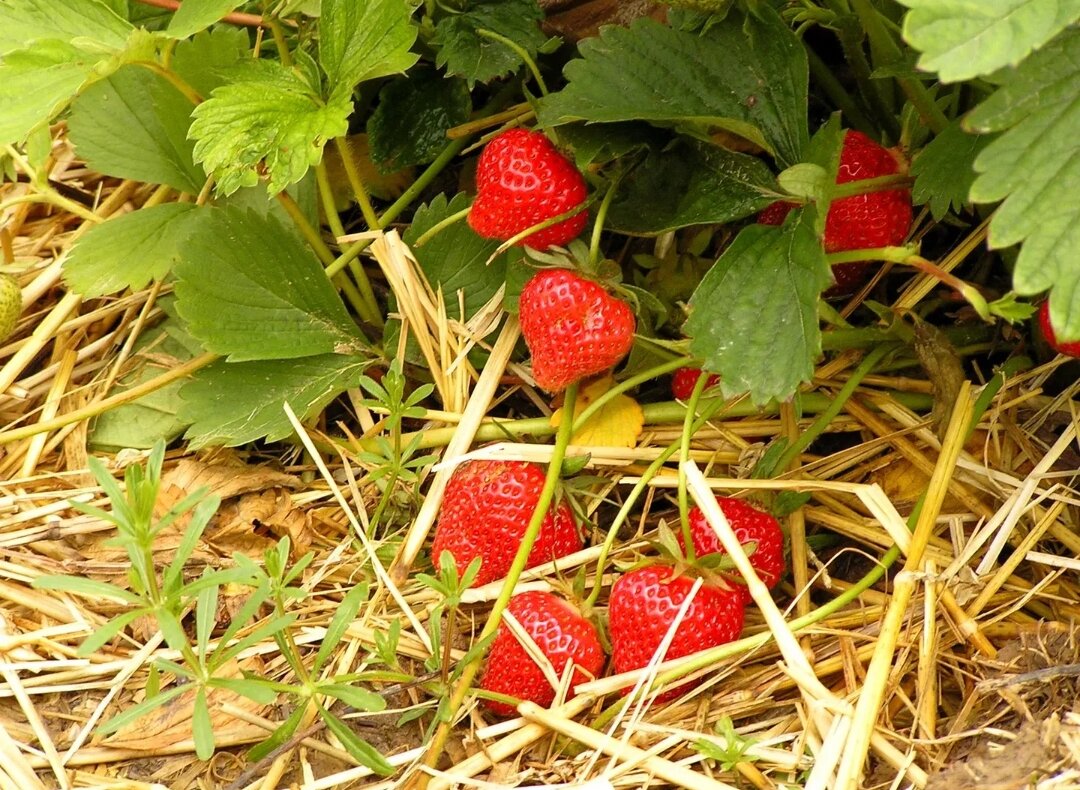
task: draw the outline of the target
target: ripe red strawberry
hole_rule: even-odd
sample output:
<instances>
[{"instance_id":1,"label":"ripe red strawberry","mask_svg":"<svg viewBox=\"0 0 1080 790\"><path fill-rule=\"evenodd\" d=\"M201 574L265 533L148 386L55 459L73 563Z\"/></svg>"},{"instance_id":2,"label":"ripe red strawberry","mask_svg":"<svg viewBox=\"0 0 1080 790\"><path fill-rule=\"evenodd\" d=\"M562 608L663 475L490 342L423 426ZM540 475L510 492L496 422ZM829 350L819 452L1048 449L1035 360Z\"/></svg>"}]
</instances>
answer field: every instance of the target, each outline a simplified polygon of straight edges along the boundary
<instances>
[{"instance_id":1,"label":"ripe red strawberry","mask_svg":"<svg viewBox=\"0 0 1080 790\"><path fill-rule=\"evenodd\" d=\"M559 678L569 663L576 666L571 686L581 683L596 677L603 667L605 656L595 628L574 606L549 592L533 591L513 596L508 605L508 610L519 622L549 661ZM483 689L508 695L547 707L554 701L555 691L548 679L504 620L499 627L489 653L486 670L479 684ZM516 712L509 704L485 699L484 704L497 714L509 716Z\"/></svg>"},{"instance_id":2,"label":"ripe red strawberry","mask_svg":"<svg viewBox=\"0 0 1080 790\"><path fill-rule=\"evenodd\" d=\"M760 510L740 499L718 496L717 501L740 544L755 543L755 548L750 557L751 564L764 584L771 589L778 583L785 570L783 549L784 537L778 521L770 514ZM700 557L714 553L727 553L699 507L693 507L688 514L690 529L696 555ZM745 586L740 583L735 584L744 603L751 599ZM681 530L676 530L680 545L684 545Z\"/></svg>"},{"instance_id":3,"label":"ripe red strawberry","mask_svg":"<svg viewBox=\"0 0 1080 790\"><path fill-rule=\"evenodd\" d=\"M636 324L634 314L627 303L609 294L602 286L567 269L541 269L523 288L520 298L519 309L522 334L531 353L534 377L541 387L552 392L561 391L571 383L606 370L617 364L631 349Z\"/></svg>"},{"instance_id":4,"label":"ripe red strawberry","mask_svg":"<svg viewBox=\"0 0 1080 790\"><path fill-rule=\"evenodd\" d=\"M832 202L827 216L823 244L827 253L902 244L909 230L913 217L910 190L896 189L841 198ZM894 153L878 144L861 132L849 130L845 133L836 182L840 184L894 174L900 171L901 163ZM826 294L841 295L852 293L862 283L870 262L859 261L835 266L833 272L836 283ZM758 220L761 224L780 225L795 204L777 201L759 213Z\"/></svg>"},{"instance_id":5,"label":"ripe red strawberry","mask_svg":"<svg viewBox=\"0 0 1080 790\"><path fill-rule=\"evenodd\" d=\"M614 670L618 673L639 669L647 664L661 643L693 585L693 578L676 574L672 566L652 565L626 573L613 586L609 602L609 626ZM732 641L738 637L743 627L744 606L738 590L705 583L700 588L678 628L664 659L676 658ZM692 684L685 684L658 696L656 702L664 702L673 699L689 688Z\"/></svg>"},{"instance_id":6,"label":"ripe red strawberry","mask_svg":"<svg viewBox=\"0 0 1080 790\"><path fill-rule=\"evenodd\" d=\"M516 128L498 135L487 144L479 159L476 176L478 195L468 215L469 225L482 237L506 240L534 225L564 213L582 204L588 195L585 181L572 162L562 155L542 133ZM564 245L581 234L587 221L587 211L582 211L572 217L527 237L518 245L543 250L553 245Z\"/></svg>"},{"instance_id":7,"label":"ripe red strawberry","mask_svg":"<svg viewBox=\"0 0 1080 790\"><path fill-rule=\"evenodd\" d=\"M1039 323L1042 333L1053 350L1057 352L1068 356L1080 358L1080 341L1064 342L1059 342L1050 321L1049 306L1048 301L1043 301L1039 309L1038 316Z\"/></svg>"},{"instance_id":8,"label":"ripe red strawberry","mask_svg":"<svg viewBox=\"0 0 1080 790\"><path fill-rule=\"evenodd\" d=\"M509 570L531 517L537 506L545 478L545 472L539 465L525 462L477 460L464 463L454 473L449 482L441 505L432 548L433 559L437 564L444 550L453 554L458 571L462 574L474 557L481 557L483 563L473 584L481 585L504 577ZM529 555L527 568L579 551L583 544L568 503L562 500L546 514L536 541Z\"/></svg>"},{"instance_id":9,"label":"ripe red strawberry","mask_svg":"<svg viewBox=\"0 0 1080 790\"><path fill-rule=\"evenodd\" d=\"M688 400L692 395L695 386L703 371L697 368L686 367L675 371L672 378L671 389L673 397L678 400ZM720 379L719 375L710 374L706 385L706 389L710 388L719 383Z\"/></svg>"}]
</instances>

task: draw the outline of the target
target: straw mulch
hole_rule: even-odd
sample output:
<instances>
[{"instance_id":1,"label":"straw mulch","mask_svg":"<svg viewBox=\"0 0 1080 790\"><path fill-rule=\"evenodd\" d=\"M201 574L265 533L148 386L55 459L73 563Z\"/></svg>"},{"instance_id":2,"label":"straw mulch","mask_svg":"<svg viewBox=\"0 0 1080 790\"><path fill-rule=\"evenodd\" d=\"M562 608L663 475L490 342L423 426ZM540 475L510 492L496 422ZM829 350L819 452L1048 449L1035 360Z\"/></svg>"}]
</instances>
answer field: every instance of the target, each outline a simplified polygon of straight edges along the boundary
<instances>
[{"instance_id":1,"label":"straw mulch","mask_svg":"<svg viewBox=\"0 0 1080 790\"><path fill-rule=\"evenodd\" d=\"M705 503L709 490L743 494L807 491L810 500L786 520L792 536L791 573L771 597L758 583L742 639L699 668L701 684L671 705L638 703L612 710L646 672L588 682L571 702L549 711L524 708L527 718L498 722L469 702L430 787L586 783L594 787L794 788L873 787L961 788L1080 787L1080 641L1073 623L1080 615L1076 384L1050 396L1043 388L1064 362L1059 358L1004 382L970 442L963 436L980 381L949 393L952 418L933 426L929 411L903 406L896 393L932 394L933 384L916 368L863 380L827 433L776 480L749 480L746 473L770 439L797 435L816 418L784 407L779 413L715 420L695 437L688 475L693 499ZM59 571L119 582L126 567L107 525L71 510L71 500L106 505L87 469L86 417L99 412L119 374L155 360L130 352L135 338L157 318L159 289L88 303L65 291L59 276L62 257L90 220L18 198L33 194L25 182L0 190L4 268L18 274L26 309L16 332L0 351L0 413L3 419L0 506L0 787L229 788L396 786L414 767L385 782L358 768L326 730L305 725L295 741L256 766L245 762L243 746L264 738L290 711L223 696L212 700L218 752L208 764L194 758L188 698L109 738L95 736L95 724L142 699L151 660L169 654L152 622L142 622L86 660L75 655L84 637L117 611L117 604L31 589L34 577ZM373 245L375 260L433 371L442 410L409 428L428 432L445 462L424 472L425 498L412 519L393 532L360 542L375 493L347 433L363 441L380 431L379 417L352 400L348 420L305 426L301 435L315 455L287 444L248 452L170 452L161 508L200 484L223 496L223 506L194 557L200 565L221 566L235 550L257 557L283 534L317 559L306 569L294 638L299 645L318 645L345 588L363 580L373 593L329 663L340 673L372 666L375 635L400 622L399 661L422 682L385 690L390 704L383 714L350 716L357 732L400 766L413 766L423 755L422 733L438 702L424 690L430 638L424 628L437 596L403 571L402 557L429 568L425 544L451 464L467 453L544 460L551 453L543 438L484 446L486 414L509 399L525 418L547 414L547 399L528 387L528 371L507 363L518 329L495 304L470 327L453 322L392 232ZM681 425L647 425L634 451L589 447L596 541L651 459L678 437ZM153 190L139 184L102 182L59 147L52 177L102 218L140 205ZM606 584L674 510L675 465L653 478L604 569ZM902 551L884 578L823 619L796 632L787 623L819 610L874 569L895 542ZM498 592L498 584L470 591L466 617L458 618L452 657L459 660ZM832 398L861 358L849 351L824 362L810 388ZM274 642L267 641L241 655L238 668L288 678ZM727 762L705 758L695 742L729 748L727 718L744 750ZM463 356L496 325L490 364L477 372ZM914 277L900 300L910 308L932 291L932 281ZM563 577L594 564L594 546L560 564ZM129 451L106 459L118 472L144 455ZM912 533L904 520L923 491L927 498ZM540 567L523 582L543 588L556 573ZM165 534L159 560L167 563L180 534ZM381 542L395 540L400 561L391 569ZM400 716L419 707L428 714L399 727Z\"/></svg>"}]
</instances>

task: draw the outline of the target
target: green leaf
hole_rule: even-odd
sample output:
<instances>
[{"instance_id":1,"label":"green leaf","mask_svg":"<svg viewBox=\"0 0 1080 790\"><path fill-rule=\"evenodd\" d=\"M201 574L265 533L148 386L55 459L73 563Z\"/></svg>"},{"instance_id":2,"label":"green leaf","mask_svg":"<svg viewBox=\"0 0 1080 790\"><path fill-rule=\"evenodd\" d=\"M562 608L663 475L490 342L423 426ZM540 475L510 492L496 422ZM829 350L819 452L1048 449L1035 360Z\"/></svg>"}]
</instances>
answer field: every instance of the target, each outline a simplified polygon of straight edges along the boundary
<instances>
[{"instance_id":1,"label":"green leaf","mask_svg":"<svg viewBox=\"0 0 1080 790\"><path fill-rule=\"evenodd\" d=\"M238 74L236 81L217 87L208 99L195 109L189 136L195 140L194 156L216 180L218 193L228 195L242 187L256 185L263 167L267 173L269 190L275 194L302 178L310 166L319 163L326 141L347 133L352 104L347 94L339 95L326 104L299 74L275 62L258 61Z\"/></svg>"},{"instance_id":2,"label":"green leaf","mask_svg":"<svg viewBox=\"0 0 1080 790\"><path fill-rule=\"evenodd\" d=\"M69 122L70 137L78 153L92 169L111 176L168 185L182 192L199 193L205 180L205 175L192 159L192 145L187 139L193 105L175 87L162 77L142 67L128 65L107 79L93 85L74 101Z\"/></svg>"},{"instance_id":3,"label":"green leaf","mask_svg":"<svg viewBox=\"0 0 1080 790\"><path fill-rule=\"evenodd\" d=\"M571 60L563 70L569 85L541 101L540 119L543 125L556 125L573 121L606 122L641 120L684 128L702 136L711 128L725 129L756 143L774 155L783 168L797 163L808 138L807 119L808 66L804 47L776 13L760 7L759 16L743 20L735 13L700 34L671 29L651 19L639 19L629 28L615 26L603 27L599 36L580 42L581 59Z\"/></svg>"},{"instance_id":4,"label":"green leaf","mask_svg":"<svg viewBox=\"0 0 1080 790\"><path fill-rule=\"evenodd\" d=\"M326 724L328 729L334 734L353 758L363 765L384 776L388 776L394 773L395 769L378 750L358 737L347 725L328 710L320 705L318 709L320 716Z\"/></svg>"},{"instance_id":5,"label":"green leaf","mask_svg":"<svg viewBox=\"0 0 1080 790\"><path fill-rule=\"evenodd\" d=\"M77 594L90 598L99 598L116 599L131 604L137 604L141 601L138 596L129 591L111 584L79 576L52 575L35 578L32 583L33 588L56 590Z\"/></svg>"},{"instance_id":6,"label":"green leaf","mask_svg":"<svg viewBox=\"0 0 1080 790\"><path fill-rule=\"evenodd\" d=\"M180 249L186 238L188 221L198 209L192 203L169 203L135 211L91 228L73 247L63 266L64 278L69 287L84 296L95 297L118 292L128 288L137 290L165 276L180 253Z\"/></svg>"},{"instance_id":7,"label":"green leaf","mask_svg":"<svg viewBox=\"0 0 1080 790\"><path fill-rule=\"evenodd\" d=\"M0 54L25 47L31 42L47 39L91 46L99 45L95 48L120 49L124 47L132 26L106 5L98 0L4 0L0 5Z\"/></svg>"},{"instance_id":8,"label":"green leaf","mask_svg":"<svg viewBox=\"0 0 1080 790\"><path fill-rule=\"evenodd\" d=\"M195 746L196 756L201 760L208 760L213 756L215 745L212 723L205 688L201 687L197 690L194 702L192 716L192 733Z\"/></svg>"},{"instance_id":9,"label":"green leaf","mask_svg":"<svg viewBox=\"0 0 1080 790\"><path fill-rule=\"evenodd\" d=\"M158 440L163 438L169 441L180 435L188 424L178 417L181 404L179 393L185 382L176 381L134 400L108 410L95 419L91 426L89 441L94 449L116 450L124 448L149 449ZM197 343L184 332L178 321L171 318L161 324L141 334L133 358L136 365L132 371L119 379L108 394L113 395L148 381L189 360L200 350Z\"/></svg>"},{"instance_id":10,"label":"green leaf","mask_svg":"<svg viewBox=\"0 0 1080 790\"><path fill-rule=\"evenodd\" d=\"M212 678L208 684L212 687L222 688L244 697L262 705L271 705L278 699L278 692L264 681L251 679L231 678Z\"/></svg>"},{"instance_id":11,"label":"green leaf","mask_svg":"<svg viewBox=\"0 0 1080 790\"><path fill-rule=\"evenodd\" d=\"M355 618L360 606L367 599L368 590L366 585L355 585L346 595L336 609L320 645L312 670L313 674L317 674L335 650Z\"/></svg>"},{"instance_id":12,"label":"green leaf","mask_svg":"<svg viewBox=\"0 0 1080 790\"><path fill-rule=\"evenodd\" d=\"M730 395L748 391L756 404L792 396L799 384L811 378L814 362L822 350L817 314L818 297L831 280L829 267L814 228L814 210L793 210L782 227L751 225L743 229L701 282L690 301L690 316L684 328L691 339L690 352L706 361L704 368L721 374L724 393Z\"/></svg>"},{"instance_id":13,"label":"green leaf","mask_svg":"<svg viewBox=\"0 0 1080 790\"><path fill-rule=\"evenodd\" d=\"M334 354L327 354L294 360L272 360L242 363L219 362L200 371L181 391L181 419L190 424L185 436L195 447L217 444L236 446L263 438L274 441L290 436L293 429L282 408L286 400L301 419L311 418L342 391L356 385L367 363L359 358Z\"/></svg>"},{"instance_id":14,"label":"green leaf","mask_svg":"<svg viewBox=\"0 0 1080 790\"><path fill-rule=\"evenodd\" d=\"M51 120L64 106L89 77L95 64L100 58L80 50L65 42L48 40L39 42L29 49L10 51L0 60L0 145L22 141L37 126Z\"/></svg>"},{"instance_id":15,"label":"green leaf","mask_svg":"<svg viewBox=\"0 0 1080 790\"><path fill-rule=\"evenodd\" d=\"M380 711L386 708L386 700L381 696L371 691L354 686L341 683L319 684L319 691L343 702L354 709L362 711Z\"/></svg>"},{"instance_id":16,"label":"green leaf","mask_svg":"<svg viewBox=\"0 0 1080 790\"><path fill-rule=\"evenodd\" d=\"M418 56L410 52L418 31L411 23L412 7L404 0L367 0L361 3L354 0L323 0L321 5L319 59L329 83L331 102L348 101L356 85L363 81L404 72L417 61Z\"/></svg>"},{"instance_id":17,"label":"green leaf","mask_svg":"<svg viewBox=\"0 0 1080 790\"><path fill-rule=\"evenodd\" d=\"M943 82L950 83L990 74L1005 66L1014 66L1069 25L1080 20L1080 0L995 0L991 2L973 2L969 0L898 0L910 10L904 19L903 36L910 45L923 53L918 62L919 69L937 72Z\"/></svg>"},{"instance_id":18,"label":"green leaf","mask_svg":"<svg viewBox=\"0 0 1080 790\"><path fill-rule=\"evenodd\" d=\"M174 14L166 30L167 34L174 38L186 38L210 26L243 4L243 0L185 0Z\"/></svg>"},{"instance_id":19,"label":"green leaf","mask_svg":"<svg viewBox=\"0 0 1080 790\"><path fill-rule=\"evenodd\" d=\"M466 208L471 201L466 194L458 194L448 202L445 195L440 194L428 204L420 206L415 213L412 223L402 239L411 246L418 263L431 285L442 292L451 318L469 318L494 295L505 279L505 256L501 255L488 265L487 261L499 246L499 241L481 238L464 222L459 222L444 229L417 248L414 244L426 231L445 218ZM463 292L465 316L459 314L459 291Z\"/></svg>"},{"instance_id":20,"label":"green leaf","mask_svg":"<svg viewBox=\"0 0 1080 790\"><path fill-rule=\"evenodd\" d=\"M929 204L932 214L937 221L941 219L951 210L960 211L967 202L970 189L976 177L974 161L991 140L990 136L966 134L958 122L954 122L937 135L914 159L910 170L915 180L912 192L913 199L916 204Z\"/></svg>"},{"instance_id":21,"label":"green leaf","mask_svg":"<svg viewBox=\"0 0 1080 790\"><path fill-rule=\"evenodd\" d=\"M437 22L433 42L437 48L436 63L440 67L445 65L449 74L465 77L470 88L477 82L484 83L516 72L523 64L518 54L501 42L481 35L476 31L485 30L498 34L516 43L533 58L547 39L538 26L545 15L535 0L489 0L472 4L466 13L447 15Z\"/></svg>"},{"instance_id":22,"label":"green leaf","mask_svg":"<svg viewBox=\"0 0 1080 790\"><path fill-rule=\"evenodd\" d=\"M695 224L730 222L753 214L777 199L775 181L767 166L757 158L732 152L699 141L680 139L663 151L655 151L624 180L610 208L609 221L611 228L624 233L655 234Z\"/></svg>"},{"instance_id":23,"label":"green leaf","mask_svg":"<svg viewBox=\"0 0 1080 790\"><path fill-rule=\"evenodd\" d=\"M251 51L248 35L243 29L223 26L207 32L201 32L189 40L179 42L175 47L171 64L172 69L203 97L208 97L214 89L225 82L229 73Z\"/></svg>"},{"instance_id":24,"label":"green leaf","mask_svg":"<svg viewBox=\"0 0 1080 790\"><path fill-rule=\"evenodd\" d=\"M777 176L777 183L787 194L814 200L818 200L828 192L832 185L834 180L833 174L828 173L822 166L812 163L800 163L787 168Z\"/></svg>"},{"instance_id":25,"label":"green leaf","mask_svg":"<svg viewBox=\"0 0 1080 790\"><path fill-rule=\"evenodd\" d=\"M1003 200L990 223L988 245L995 249L1023 242L1014 268L1013 287L1021 295L1033 295L1053 286L1049 309L1059 336L1066 339L1080 337L1080 175L1080 47L1080 30L1074 29L1063 34L1005 75L1002 87L968 116L964 127L975 132L1004 132L985 147L975 160L975 169L979 174L971 188L970 200L981 203Z\"/></svg>"},{"instance_id":26,"label":"green leaf","mask_svg":"<svg viewBox=\"0 0 1080 790\"><path fill-rule=\"evenodd\" d=\"M192 222L179 259L175 264L177 309L191 333L211 352L227 355L231 361L292 358L333 352L346 353L359 349L361 339L341 300L308 247L273 217L232 209L211 208L200 212Z\"/></svg>"},{"instance_id":27,"label":"green leaf","mask_svg":"<svg viewBox=\"0 0 1080 790\"><path fill-rule=\"evenodd\" d=\"M448 143L447 130L468 120L471 109L471 98L464 80L450 79L431 69L415 69L406 77L395 79L383 87L379 95L379 103L366 124L372 157L384 173L393 173L406 167L431 162Z\"/></svg>"}]
</instances>

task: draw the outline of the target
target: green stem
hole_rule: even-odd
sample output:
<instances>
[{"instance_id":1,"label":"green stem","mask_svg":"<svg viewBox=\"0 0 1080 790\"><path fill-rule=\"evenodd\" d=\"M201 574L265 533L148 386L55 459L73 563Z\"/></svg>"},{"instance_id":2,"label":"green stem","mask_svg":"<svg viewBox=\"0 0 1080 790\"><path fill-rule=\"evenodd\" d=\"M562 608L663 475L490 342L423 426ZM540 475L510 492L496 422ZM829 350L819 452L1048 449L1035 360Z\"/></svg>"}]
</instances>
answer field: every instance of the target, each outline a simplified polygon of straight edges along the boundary
<instances>
[{"instance_id":1,"label":"green stem","mask_svg":"<svg viewBox=\"0 0 1080 790\"><path fill-rule=\"evenodd\" d=\"M482 643L495 633L518 580L526 565L530 553L554 498L562 470L566 449L570 442L574 405L577 399L578 385L576 381L567 388L564 399L564 415L557 433L543 488L536 507L531 517L513 562L491 611L477 640ZM457 714L469 692L480 667L483 657L479 652L463 669L451 696L445 718L438 727L424 757L423 763L433 768L442 755L442 751L453 727Z\"/></svg>"},{"instance_id":2,"label":"green stem","mask_svg":"<svg viewBox=\"0 0 1080 790\"><path fill-rule=\"evenodd\" d=\"M521 58L530 71L540 91L542 96L547 96L549 92L544 80L534 60L527 51L514 41L502 35L487 29L479 28L474 32L481 37L499 42L513 51Z\"/></svg>"},{"instance_id":3,"label":"green stem","mask_svg":"<svg viewBox=\"0 0 1080 790\"><path fill-rule=\"evenodd\" d=\"M893 64L903 63L903 53L896 41L886 28L879 12L868 0L851 0L854 9L866 34L870 40L872 48L876 49ZM919 113L928 127L937 135L950 123L926 87L920 80L907 77L897 77L897 81L905 95Z\"/></svg>"},{"instance_id":4,"label":"green stem","mask_svg":"<svg viewBox=\"0 0 1080 790\"><path fill-rule=\"evenodd\" d=\"M318 190L324 213L332 233L337 237L345 236L346 232L339 215L326 169L325 159L316 166L315 173Z\"/></svg>"},{"instance_id":5,"label":"green stem","mask_svg":"<svg viewBox=\"0 0 1080 790\"><path fill-rule=\"evenodd\" d=\"M600 256L600 245L602 233L607 214L621 179L621 174L611 180L599 207L592 230L588 258L588 265L592 271L596 272Z\"/></svg>"},{"instance_id":6,"label":"green stem","mask_svg":"<svg viewBox=\"0 0 1080 790\"><path fill-rule=\"evenodd\" d=\"M847 64L851 69L859 86L860 92L871 108L880 124L884 126L888 134L895 139L899 133L899 127L893 111L872 78L870 65L863 47L863 32L856 18L852 16L845 4L831 0L826 4L837 13L836 24L838 34Z\"/></svg>"},{"instance_id":7,"label":"green stem","mask_svg":"<svg viewBox=\"0 0 1080 790\"><path fill-rule=\"evenodd\" d=\"M811 76L842 114L846 121L846 125L859 130L872 137L877 137L877 129L864 112L855 99L843 86L830 69L811 47L806 47Z\"/></svg>"},{"instance_id":8,"label":"green stem","mask_svg":"<svg viewBox=\"0 0 1080 790\"><path fill-rule=\"evenodd\" d=\"M167 81L179 92L193 104L198 105L202 103L203 97L175 71L168 69L153 61L135 61L131 64L140 66L153 72Z\"/></svg>"},{"instance_id":9,"label":"green stem","mask_svg":"<svg viewBox=\"0 0 1080 790\"><path fill-rule=\"evenodd\" d=\"M334 143L342 162L347 178L363 217L370 230L378 230L384 225L376 215L367 190L352 155L350 143L343 137L334 138Z\"/></svg>"},{"instance_id":10,"label":"green stem","mask_svg":"<svg viewBox=\"0 0 1080 790\"><path fill-rule=\"evenodd\" d=\"M647 468L630 492L608 529L596 563L597 570L594 585L584 605L586 611L595 605L603 586L603 570L620 528L628 518L638 499L648 486L649 482L669 459L677 452L682 440L669 445ZM725 407L724 399L716 399L705 402L702 413L693 424L692 432L695 432ZM692 540L688 545L692 547Z\"/></svg>"},{"instance_id":11,"label":"green stem","mask_svg":"<svg viewBox=\"0 0 1080 790\"><path fill-rule=\"evenodd\" d=\"M910 247L889 246L885 247L846 251L828 254L826 258L830 266L834 266L838 264L869 260L888 261L899 263L905 263L914 253L914 248Z\"/></svg>"},{"instance_id":12,"label":"green stem","mask_svg":"<svg viewBox=\"0 0 1080 790\"><path fill-rule=\"evenodd\" d=\"M289 67L293 67L293 61L289 47L282 27L280 23L277 19L270 17L264 17L265 24L270 28L282 65Z\"/></svg>"},{"instance_id":13,"label":"green stem","mask_svg":"<svg viewBox=\"0 0 1080 790\"><path fill-rule=\"evenodd\" d=\"M471 205L463 209L442 219L423 233L412 245L413 249L421 247L440 232L466 218L471 210Z\"/></svg>"},{"instance_id":14,"label":"green stem","mask_svg":"<svg viewBox=\"0 0 1080 790\"><path fill-rule=\"evenodd\" d=\"M573 430L575 434L601 409L614 398L640 385L672 372L687 365L688 360L684 358L679 358L648 369L618 384L607 391L594 401L576 417Z\"/></svg>"},{"instance_id":15,"label":"green stem","mask_svg":"<svg viewBox=\"0 0 1080 790\"><path fill-rule=\"evenodd\" d=\"M76 215L85 220L100 224L104 220L83 206L57 193L47 191L42 193L25 195L14 197L0 203L0 212L12 206L24 203L48 204Z\"/></svg>"},{"instance_id":16,"label":"green stem","mask_svg":"<svg viewBox=\"0 0 1080 790\"><path fill-rule=\"evenodd\" d=\"M912 178L905 174L892 174L873 178L859 180L833 185L830 190L832 199L835 200L847 197L905 188L909 188L913 182Z\"/></svg>"},{"instance_id":17,"label":"green stem","mask_svg":"<svg viewBox=\"0 0 1080 790\"><path fill-rule=\"evenodd\" d=\"M696 549L693 542L689 519L690 506L687 486L686 467L690 457L690 446L693 433L694 416L697 412L698 403L708 384L709 375L702 370L695 382L687 407L687 411L680 440L677 499L679 510L680 528L682 533L685 556L692 563L696 558Z\"/></svg>"},{"instance_id":18,"label":"green stem","mask_svg":"<svg viewBox=\"0 0 1080 790\"><path fill-rule=\"evenodd\" d=\"M882 344L875 348L866 356L837 393L828 406L808 428L786 449L773 466L773 470L784 470L819 437L841 411L844 405L864 379L868 375L887 353L896 349L894 345Z\"/></svg>"}]
</instances>

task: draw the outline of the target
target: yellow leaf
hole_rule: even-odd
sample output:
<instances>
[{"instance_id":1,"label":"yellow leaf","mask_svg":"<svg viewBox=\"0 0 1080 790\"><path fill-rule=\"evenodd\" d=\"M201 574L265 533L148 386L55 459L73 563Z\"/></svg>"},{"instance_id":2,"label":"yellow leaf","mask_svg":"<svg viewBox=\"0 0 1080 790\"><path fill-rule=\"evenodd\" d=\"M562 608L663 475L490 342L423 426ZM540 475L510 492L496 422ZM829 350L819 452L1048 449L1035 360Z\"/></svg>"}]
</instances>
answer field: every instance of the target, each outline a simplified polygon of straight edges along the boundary
<instances>
[{"instance_id":1,"label":"yellow leaf","mask_svg":"<svg viewBox=\"0 0 1080 790\"><path fill-rule=\"evenodd\" d=\"M573 434L571 441L573 445L605 447L634 447L643 429L644 417L641 407L634 399L624 394L619 394L612 397ZM579 416L590 405L610 390L614 383L613 378L609 375L593 382L579 391L574 413ZM557 428L561 421L563 409L559 408L552 414L551 425Z\"/></svg>"}]
</instances>

